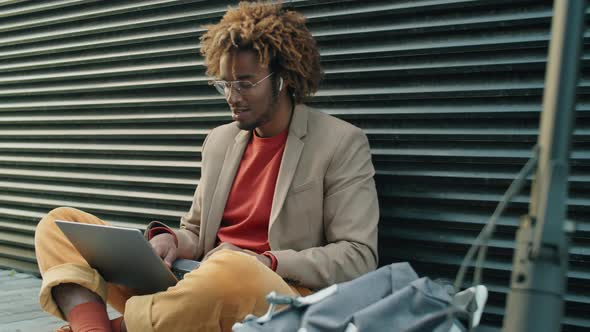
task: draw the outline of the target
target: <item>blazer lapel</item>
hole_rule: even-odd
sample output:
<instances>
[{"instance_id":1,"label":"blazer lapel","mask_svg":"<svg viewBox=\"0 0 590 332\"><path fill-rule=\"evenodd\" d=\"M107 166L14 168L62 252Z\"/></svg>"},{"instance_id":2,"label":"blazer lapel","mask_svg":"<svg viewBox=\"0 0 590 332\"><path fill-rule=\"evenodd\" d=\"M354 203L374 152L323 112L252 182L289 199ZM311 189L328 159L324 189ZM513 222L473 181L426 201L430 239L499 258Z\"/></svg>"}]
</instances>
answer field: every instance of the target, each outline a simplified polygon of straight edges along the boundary
<instances>
[{"instance_id":1,"label":"blazer lapel","mask_svg":"<svg viewBox=\"0 0 590 332\"><path fill-rule=\"evenodd\" d=\"M204 247L206 252L214 247L216 238L217 231L221 222L228 196L241 161L244 152L250 137L250 132L241 130L236 136L234 144L227 149L223 163L207 216L207 228L205 231L205 240Z\"/></svg>"},{"instance_id":2,"label":"blazer lapel","mask_svg":"<svg viewBox=\"0 0 590 332\"><path fill-rule=\"evenodd\" d=\"M287 140L280 167L274 194L272 204L269 225L269 230L277 218L281 210L294 177L295 173L304 145L302 138L307 134L307 127L308 109L303 105L298 105L294 110Z\"/></svg>"}]
</instances>

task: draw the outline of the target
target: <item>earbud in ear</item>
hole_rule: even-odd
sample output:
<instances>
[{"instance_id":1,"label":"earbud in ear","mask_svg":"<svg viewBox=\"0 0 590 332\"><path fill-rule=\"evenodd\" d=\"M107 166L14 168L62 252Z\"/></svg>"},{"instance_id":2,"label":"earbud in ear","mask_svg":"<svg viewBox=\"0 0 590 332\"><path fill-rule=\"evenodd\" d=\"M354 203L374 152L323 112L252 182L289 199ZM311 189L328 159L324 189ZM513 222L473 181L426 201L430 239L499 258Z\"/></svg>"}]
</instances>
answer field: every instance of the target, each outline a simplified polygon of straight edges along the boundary
<instances>
[{"instance_id":1,"label":"earbud in ear","mask_svg":"<svg viewBox=\"0 0 590 332\"><path fill-rule=\"evenodd\" d=\"M279 92L282 91L283 85L283 78L281 77L279 77Z\"/></svg>"}]
</instances>

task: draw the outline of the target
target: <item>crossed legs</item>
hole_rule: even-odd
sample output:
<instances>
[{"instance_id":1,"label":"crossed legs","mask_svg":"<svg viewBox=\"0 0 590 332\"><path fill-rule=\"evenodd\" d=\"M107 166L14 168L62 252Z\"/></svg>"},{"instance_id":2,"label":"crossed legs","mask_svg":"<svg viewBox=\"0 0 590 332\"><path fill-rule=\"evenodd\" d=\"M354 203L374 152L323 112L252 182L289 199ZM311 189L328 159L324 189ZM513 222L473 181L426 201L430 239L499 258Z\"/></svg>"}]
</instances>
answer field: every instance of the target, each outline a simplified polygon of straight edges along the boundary
<instances>
[{"instance_id":1,"label":"crossed legs","mask_svg":"<svg viewBox=\"0 0 590 332\"><path fill-rule=\"evenodd\" d=\"M243 253L225 250L220 251L213 255L196 270L188 274L177 284L166 291L153 294L137 296L128 288L106 282L97 271L91 268L55 224L56 219L96 224L107 224L95 216L72 208L56 208L41 220L37 228L35 239L36 252L43 281L40 296L40 304L43 309L53 315L66 320L71 309L83 302L107 302L114 308L123 314L128 331L230 331L233 323L240 320L247 314L251 313L261 315L268 307L264 296L272 291L284 294L297 295L298 290L288 285L282 278L262 264L254 257Z\"/></svg>"}]
</instances>

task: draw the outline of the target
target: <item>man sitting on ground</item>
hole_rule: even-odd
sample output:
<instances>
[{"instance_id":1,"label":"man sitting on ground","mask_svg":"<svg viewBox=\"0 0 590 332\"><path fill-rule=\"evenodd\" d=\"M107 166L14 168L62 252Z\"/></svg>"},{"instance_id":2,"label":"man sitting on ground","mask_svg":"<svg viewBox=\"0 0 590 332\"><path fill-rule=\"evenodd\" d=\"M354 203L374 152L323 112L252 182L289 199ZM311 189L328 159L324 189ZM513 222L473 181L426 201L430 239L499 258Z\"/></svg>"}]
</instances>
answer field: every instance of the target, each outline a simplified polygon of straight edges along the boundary
<instances>
[{"instance_id":1,"label":"man sitting on ground","mask_svg":"<svg viewBox=\"0 0 590 332\"><path fill-rule=\"evenodd\" d=\"M303 105L302 100L316 92L321 76L319 52L301 14L283 10L280 5L260 3L240 3L239 8L229 9L220 22L210 26L202 39L202 49L208 74L217 79L211 83L226 98L234 122L212 129L203 145L201 177L191 208L181 220L179 230L174 231L157 222L149 225L147 233L154 250L169 265L177 258L202 260L202 265L166 291L145 295L135 294L128 288L106 282L79 254L56 226L56 219L97 224L106 224L97 217L72 208L56 208L42 219L37 228L35 242L38 261L43 278L40 300L43 310L69 321L72 331L229 331L234 323L250 313L259 315L267 309L265 295L272 291L289 295L306 294L334 283L350 280L377 268L377 242L378 204L368 140L359 128ZM111 323L105 309L105 301L125 315Z\"/></svg>"}]
</instances>

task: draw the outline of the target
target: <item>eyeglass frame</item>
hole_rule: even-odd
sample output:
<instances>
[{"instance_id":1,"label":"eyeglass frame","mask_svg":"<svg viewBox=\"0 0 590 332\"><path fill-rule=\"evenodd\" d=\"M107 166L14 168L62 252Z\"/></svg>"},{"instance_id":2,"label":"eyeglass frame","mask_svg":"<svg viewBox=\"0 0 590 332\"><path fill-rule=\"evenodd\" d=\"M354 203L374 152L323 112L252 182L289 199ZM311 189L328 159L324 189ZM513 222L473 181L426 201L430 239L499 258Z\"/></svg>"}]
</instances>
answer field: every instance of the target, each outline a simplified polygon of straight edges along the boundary
<instances>
[{"instance_id":1,"label":"eyeglass frame","mask_svg":"<svg viewBox=\"0 0 590 332\"><path fill-rule=\"evenodd\" d=\"M247 80L239 80L231 81L219 80L215 80L209 81L209 84L214 86L217 91L224 96L228 96L232 89L233 89L241 95L243 94L242 89L248 91L254 88L275 73L272 72L266 76L258 81L253 83ZM238 84L244 82L251 84L251 86L245 89ZM226 89L228 86L229 83L229 88L226 93Z\"/></svg>"}]
</instances>

